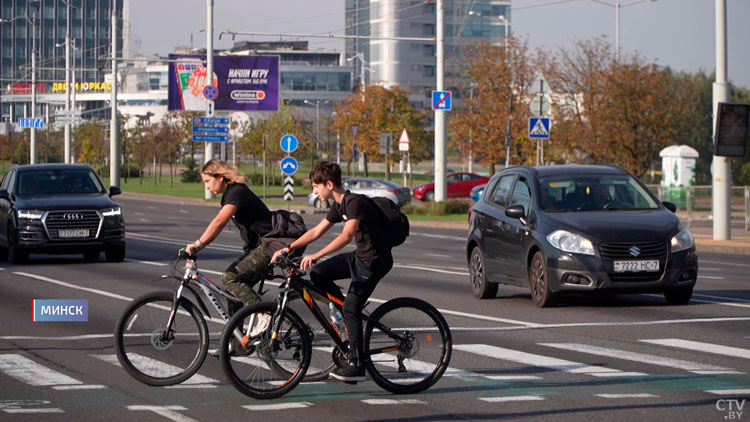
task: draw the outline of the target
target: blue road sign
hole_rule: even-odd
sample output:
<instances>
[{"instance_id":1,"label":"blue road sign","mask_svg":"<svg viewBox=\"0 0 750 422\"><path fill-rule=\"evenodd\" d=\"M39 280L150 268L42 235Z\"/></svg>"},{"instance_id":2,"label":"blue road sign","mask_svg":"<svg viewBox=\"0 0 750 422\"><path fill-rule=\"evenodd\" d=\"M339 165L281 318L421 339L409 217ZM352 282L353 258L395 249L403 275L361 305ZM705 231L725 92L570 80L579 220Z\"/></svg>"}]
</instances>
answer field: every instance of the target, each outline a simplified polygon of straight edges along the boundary
<instances>
[{"instance_id":1,"label":"blue road sign","mask_svg":"<svg viewBox=\"0 0 750 422\"><path fill-rule=\"evenodd\" d=\"M213 142L227 142L230 138L226 135L192 135L192 141Z\"/></svg>"},{"instance_id":2,"label":"blue road sign","mask_svg":"<svg viewBox=\"0 0 750 422\"><path fill-rule=\"evenodd\" d=\"M358 153L357 146L356 142L354 142L352 148L352 159L356 161L358 157Z\"/></svg>"},{"instance_id":3,"label":"blue road sign","mask_svg":"<svg viewBox=\"0 0 750 422\"><path fill-rule=\"evenodd\" d=\"M286 157L280 162L280 167L283 173L288 175L292 175L296 172L298 168L298 164L297 160L292 157Z\"/></svg>"},{"instance_id":4,"label":"blue road sign","mask_svg":"<svg viewBox=\"0 0 750 422\"><path fill-rule=\"evenodd\" d=\"M229 124L229 118L217 117L194 117L192 120L193 124Z\"/></svg>"},{"instance_id":5,"label":"blue road sign","mask_svg":"<svg viewBox=\"0 0 750 422\"><path fill-rule=\"evenodd\" d=\"M287 135L282 136L280 140L280 144L283 151L290 153L294 151L298 148L298 140L295 135L289 134L285 134Z\"/></svg>"},{"instance_id":6,"label":"blue road sign","mask_svg":"<svg viewBox=\"0 0 750 422\"><path fill-rule=\"evenodd\" d=\"M44 120L41 118L19 118L18 122L18 126L22 128L44 128Z\"/></svg>"},{"instance_id":7,"label":"blue road sign","mask_svg":"<svg viewBox=\"0 0 750 422\"><path fill-rule=\"evenodd\" d=\"M228 133L228 127L224 126L193 126L192 129L193 132L206 133Z\"/></svg>"},{"instance_id":8,"label":"blue road sign","mask_svg":"<svg viewBox=\"0 0 750 422\"><path fill-rule=\"evenodd\" d=\"M452 98L451 91L432 91L432 110L451 110L452 106Z\"/></svg>"},{"instance_id":9,"label":"blue road sign","mask_svg":"<svg viewBox=\"0 0 750 422\"><path fill-rule=\"evenodd\" d=\"M529 120L529 138L534 139L548 139L550 136L550 118L538 117L530 117Z\"/></svg>"}]
</instances>

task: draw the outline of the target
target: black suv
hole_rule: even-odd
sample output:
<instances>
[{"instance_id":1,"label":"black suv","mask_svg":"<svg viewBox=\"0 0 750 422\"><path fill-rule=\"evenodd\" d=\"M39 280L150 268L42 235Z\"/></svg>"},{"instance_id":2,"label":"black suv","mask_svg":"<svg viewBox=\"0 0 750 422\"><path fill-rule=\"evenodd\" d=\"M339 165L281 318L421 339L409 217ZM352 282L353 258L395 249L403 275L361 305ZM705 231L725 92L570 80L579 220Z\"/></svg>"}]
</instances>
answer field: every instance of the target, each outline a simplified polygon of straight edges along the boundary
<instances>
[{"instance_id":1,"label":"black suv","mask_svg":"<svg viewBox=\"0 0 750 422\"><path fill-rule=\"evenodd\" d=\"M97 260L103 250L108 261L119 262L124 260L126 248L124 219L119 204L110 197L122 193L118 187L113 187L107 192L102 182L94 170L87 164L43 164L35 165L13 166L0 181L0 251L13 265L27 261L29 253L69 254L82 253L85 259L91 261Z\"/></svg>"}]
</instances>

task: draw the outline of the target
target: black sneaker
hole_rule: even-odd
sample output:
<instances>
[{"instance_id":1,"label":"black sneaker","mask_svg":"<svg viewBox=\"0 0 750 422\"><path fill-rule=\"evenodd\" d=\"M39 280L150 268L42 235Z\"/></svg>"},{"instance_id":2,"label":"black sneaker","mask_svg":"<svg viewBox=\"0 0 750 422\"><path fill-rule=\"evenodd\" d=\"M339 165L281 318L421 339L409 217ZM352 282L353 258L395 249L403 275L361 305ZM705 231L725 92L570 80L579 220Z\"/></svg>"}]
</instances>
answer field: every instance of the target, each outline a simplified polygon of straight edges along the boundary
<instances>
[{"instance_id":1,"label":"black sneaker","mask_svg":"<svg viewBox=\"0 0 750 422\"><path fill-rule=\"evenodd\" d=\"M354 365L350 364L343 367L338 368L329 374L332 377L342 381L350 383L357 382L361 382L366 380L365 372L364 368Z\"/></svg>"}]
</instances>

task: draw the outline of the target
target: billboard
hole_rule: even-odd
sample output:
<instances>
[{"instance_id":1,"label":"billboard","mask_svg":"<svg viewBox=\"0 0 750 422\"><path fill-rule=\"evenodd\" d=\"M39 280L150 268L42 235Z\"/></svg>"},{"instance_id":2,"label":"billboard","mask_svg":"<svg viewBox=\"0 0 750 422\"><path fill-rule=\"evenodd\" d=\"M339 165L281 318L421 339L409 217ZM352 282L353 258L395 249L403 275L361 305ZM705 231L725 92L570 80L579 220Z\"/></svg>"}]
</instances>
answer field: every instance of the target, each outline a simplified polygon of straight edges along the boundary
<instances>
[{"instance_id":1,"label":"billboard","mask_svg":"<svg viewBox=\"0 0 750 422\"><path fill-rule=\"evenodd\" d=\"M205 96L214 97L214 110L253 111L279 111L279 56L214 56L214 74L211 83L216 89L204 93L207 81L206 55L170 55L170 59L174 60L169 67L168 110L206 111L209 99Z\"/></svg>"},{"instance_id":2,"label":"billboard","mask_svg":"<svg viewBox=\"0 0 750 422\"><path fill-rule=\"evenodd\" d=\"M719 156L731 156L744 157L747 144L750 143L750 104L746 103L719 103L714 136L714 155Z\"/></svg>"}]
</instances>

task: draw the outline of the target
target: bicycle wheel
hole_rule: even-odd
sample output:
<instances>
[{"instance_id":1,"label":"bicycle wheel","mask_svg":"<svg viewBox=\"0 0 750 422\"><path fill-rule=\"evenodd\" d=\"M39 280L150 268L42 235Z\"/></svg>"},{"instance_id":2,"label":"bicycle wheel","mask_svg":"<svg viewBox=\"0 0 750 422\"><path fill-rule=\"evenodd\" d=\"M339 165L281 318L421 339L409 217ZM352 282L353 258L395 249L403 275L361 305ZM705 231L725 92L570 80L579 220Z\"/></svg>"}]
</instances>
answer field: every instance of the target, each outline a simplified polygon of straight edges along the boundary
<instances>
[{"instance_id":1,"label":"bicycle wheel","mask_svg":"<svg viewBox=\"0 0 750 422\"><path fill-rule=\"evenodd\" d=\"M450 330L445 320L438 310L425 301L413 298L398 298L389 301L378 307L368 318L364 334L365 367L376 383L385 390L399 394L409 394L423 391L437 382L448 367L452 351L452 340Z\"/></svg>"},{"instance_id":2,"label":"bicycle wheel","mask_svg":"<svg viewBox=\"0 0 750 422\"><path fill-rule=\"evenodd\" d=\"M238 391L257 399L271 399L279 397L289 392L301 382L309 365L311 345L307 327L294 311L287 309L282 318L277 337L273 340L271 331L275 323L275 317L260 331L251 336L243 346L235 336L235 329L245 333L247 328L245 324L254 323L254 328L261 316L274 315L277 305L272 302L261 302L246 306L236 313L229 321L223 331L219 350L221 366L227 378ZM232 346L231 354L229 350L230 342Z\"/></svg>"},{"instance_id":3,"label":"bicycle wheel","mask_svg":"<svg viewBox=\"0 0 750 422\"><path fill-rule=\"evenodd\" d=\"M338 366L334 362L334 356L338 357L338 365L345 364L346 364L346 356L340 357L340 353L336 353L336 345L331 336L327 333L318 320L310 315L309 309L303 300L298 296L290 300L288 307L293 310L299 315L306 313L310 316L309 321L305 321L312 346L310 364L303 380L305 382L312 382L321 381L327 379L331 371Z\"/></svg>"},{"instance_id":4,"label":"bicycle wheel","mask_svg":"<svg viewBox=\"0 0 750 422\"><path fill-rule=\"evenodd\" d=\"M180 383L191 377L201 366L206 356L209 342L207 326L204 318L198 308L185 298L181 298L175 317L171 333L165 332L173 300L173 292L161 291L146 294L134 299L120 318L115 329L115 349L117 357L122 366L132 377L145 384L155 386L166 386Z\"/></svg>"}]
</instances>

